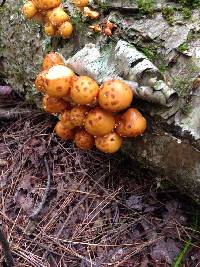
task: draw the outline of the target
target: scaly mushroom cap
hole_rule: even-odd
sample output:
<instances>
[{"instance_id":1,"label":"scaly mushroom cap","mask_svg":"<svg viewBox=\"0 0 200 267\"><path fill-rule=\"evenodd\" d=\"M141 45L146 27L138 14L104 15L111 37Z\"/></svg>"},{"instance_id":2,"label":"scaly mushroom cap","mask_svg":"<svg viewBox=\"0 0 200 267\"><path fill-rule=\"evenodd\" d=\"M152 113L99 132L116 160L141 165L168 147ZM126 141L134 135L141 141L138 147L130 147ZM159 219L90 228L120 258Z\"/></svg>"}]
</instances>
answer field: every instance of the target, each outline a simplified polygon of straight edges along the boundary
<instances>
[{"instance_id":1,"label":"scaly mushroom cap","mask_svg":"<svg viewBox=\"0 0 200 267\"><path fill-rule=\"evenodd\" d=\"M120 148L122 144L122 139L119 135L114 132L113 132L101 137L97 137L95 140L95 144L97 148L98 149L103 152L106 153L113 153L117 152Z\"/></svg>"},{"instance_id":2,"label":"scaly mushroom cap","mask_svg":"<svg viewBox=\"0 0 200 267\"><path fill-rule=\"evenodd\" d=\"M89 1L90 0L73 0L74 5L80 8L82 8L88 5Z\"/></svg>"},{"instance_id":3,"label":"scaly mushroom cap","mask_svg":"<svg viewBox=\"0 0 200 267\"><path fill-rule=\"evenodd\" d=\"M49 20L52 24L52 25L56 26L60 26L63 23L69 20L70 20L70 18L68 14L64 11L62 7L58 7L54 9L53 9L50 15L49 16Z\"/></svg>"},{"instance_id":4,"label":"scaly mushroom cap","mask_svg":"<svg viewBox=\"0 0 200 267\"><path fill-rule=\"evenodd\" d=\"M85 106L79 106L72 108L72 109L70 113L70 119L73 123L75 126L79 126L79 127L83 126L84 121L87 113L89 110L89 108Z\"/></svg>"},{"instance_id":5,"label":"scaly mushroom cap","mask_svg":"<svg viewBox=\"0 0 200 267\"><path fill-rule=\"evenodd\" d=\"M43 62L43 70L48 70L52 67L56 65L64 65L64 62L60 55L56 54L58 53L50 52L52 53L47 54L44 59Z\"/></svg>"},{"instance_id":6,"label":"scaly mushroom cap","mask_svg":"<svg viewBox=\"0 0 200 267\"><path fill-rule=\"evenodd\" d=\"M122 118L118 118L116 126L116 131L120 136L127 137L135 137L140 135L143 134L147 126L147 124L146 120L138 110L133 108L129 108L121 117Z\"/></svg>"},{"instance_id":7,"label":"scaly mushroom cap","mask_svg":"<svg viewBox=\"0 0 200 267\"><path fill-rule=\"evenodd\" d=\"M73 83L71 90L71 97L74 102L78 104L85 105L93 103L97 97L99 92L99 87L97 83L92 79L90 77L84 76L79 76Z\"/></svg>"},{"instance_id":8,"label":"scaly mushroom cap","mask_svg":"<svg viewBox=\"0 0 200 267\"><path fill-rule=\"evenodd\" d=\"M51 37L55 36L57 32L57 28L54 26L49 22L45 23L44 27L44 31L47 36L51 36Z\"/></svg>"},{"instance_id":9,"label":"scaly mushroom cap","mask_svg":"<svg viewBox=\"0 0 200 267\"><path fill-rule=\"evenodd\" d=\"M133 93L130 87L124 82L120 80L112 80L105 82L100 89L98 100L99 100L99 105L105 109L113 112L117 112L127 108L128 107L129 107L132 101L133 97Z\"/></svg>"},{"instance_id":10,"label":"scaly mushroom cap","mask_svg":"<svg viewBox=\"0 0 200 267\"><path fill-rule=\"evenodd\" d=\"M86 130L80 129L82 130L77 131L75 135L75 143L77 147L84 150L88 150L92 148L94 145L95 141L93 136L85 131Z\"/></svg>"},{"instance_id":11,"label":"scaly mushroom cap","mask_svg":"<svg viewBox=\"0 0 200 267\"><path fill-rule=\"evenodd\" d=\"M61 3L61 0L32 0L37 8L40 10L46 10L58 7Z\"/></svg>"},{"instance_id":12,"label":"scaly mushroom cap","mask_svg":"<svg viewBox=\"0 0 200 267\"><path fill-rule=\"evenodd\" d=\"M67 127L69 129L74 129L75 127L75 126L71 120L70 119L70 110L66 110L61 114L60 118L60 122L61 121L63 126Z\"/></svg>"},{"instance_id":13,"label":"scaly mushroom cap","mask_svg":"<svg viewBox=\"0 0 200 267\"><path fill-rule=\"evenodd\" d=\"M71 23L67 21L63 23L62 23L58 29L58 33L61 37L65 39L66 38L68 38L72 35L73 31L73 27Z\"/></svg>"},{"instance_id":14,"label":"scaly mushroom cap","mask_svg":"<svg viewBox=\"0 0 200 267\"><path fill-rule=\"evenodd\" d=\"M58 123L57 121L57 123L54 130L55 130L56 134L62 139L66 140L70 140L74 138L74 130L72 129L70 129L64 126L60 120Z\"/></svg>"},{"instance_id":15,"label":"scaly mushroom cap","mask_svg":"<svg viewBox=\"0 0 200 267\"><path fill-rule=\"evenodd\" d=\"M22 9L22 12L24 16L28 19L32 19L36 14L37 12L37 8L33 2L31 1L27 1L24 5Z\"/></svg>"},{"instance_id":16,"label":"scaly mushroom cap","mask_svg":"<svg viewBox=\"0 0 200 267\"><path fill-rule=\"evenodd\" d=\"M109 133L114 129L115 125L115 120L112 114L109 112L97 107L91 110L86 117L84 126L87 132L95 136L103 136Z\"/></svg>"},{"instance_id":17,"label":"scaly mushroom cap","mask_svg":"<svg viewBox=\"0 0 200 267\"><path fill-rule=\"evenodd\" d=\"M51 113L60 113L64 111L66 109L70 109L70 104L66 102L62 99L60 99L48 96L49 95L45 95L43 99L43 106L45 111Z\"/></svg>"},{"instance_id":18,"label":"scaly mushroom cap","mask_svg":"<svg viewBox=\"0 0 200 267\"><path fill-rule=\"evenodd\" d=\"M61 98L67 96L71 86L72 86L73 79L75 78L75 75L73 71L69 68L65 66L59 65L58 65L51 67L48 71L48 72L46 76L47 80L47 84L45 88L48 95L54 97Z\"/></svg>"},{"instance_id":19,"label":"scaly mushroom cap","mask_svg":"<svg viewBox=\"0 0 200 267\"><path fill-rule=\"evenodd\" d=\"M46 77L48 72L47 71L43 71L39 73L36 78L35 83L35 87L36 87L38 91L45 93L46 92L45 88L47 83L47 81Z\"/></svg>"}]
</instances>

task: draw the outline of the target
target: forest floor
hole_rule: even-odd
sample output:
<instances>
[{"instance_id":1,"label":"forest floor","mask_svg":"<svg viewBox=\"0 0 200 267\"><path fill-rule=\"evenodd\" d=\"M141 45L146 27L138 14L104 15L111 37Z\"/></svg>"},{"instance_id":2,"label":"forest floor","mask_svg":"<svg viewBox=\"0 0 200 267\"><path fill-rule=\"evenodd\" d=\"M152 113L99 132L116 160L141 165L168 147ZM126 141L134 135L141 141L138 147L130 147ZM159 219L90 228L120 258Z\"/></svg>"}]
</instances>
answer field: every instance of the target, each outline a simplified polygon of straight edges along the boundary
<instances>
[{"instance_id":1,"label":"forest floor","mask_svg":"<svg viewBox=\"0 0 200 267\"><path fill-rule=\"evenodd\" d=\"M63 142L52 133L55 122L54 118L37 112L13 120L0 122L0 224L9 243L16 266L23 267L27 266L42 267L53 266L68 267L105 267L110 266L117 267L184 266L195 267L200 266L200 257L199 220L198 207L187 197L179 193L177 189L165 181L159 182L153 173L141 168L120 153L114 156L106 155L94 150L88 152L80 151L70 142ZM6 266L2 249L0 245L0 266Z\"/></svg>"}]
</instances>

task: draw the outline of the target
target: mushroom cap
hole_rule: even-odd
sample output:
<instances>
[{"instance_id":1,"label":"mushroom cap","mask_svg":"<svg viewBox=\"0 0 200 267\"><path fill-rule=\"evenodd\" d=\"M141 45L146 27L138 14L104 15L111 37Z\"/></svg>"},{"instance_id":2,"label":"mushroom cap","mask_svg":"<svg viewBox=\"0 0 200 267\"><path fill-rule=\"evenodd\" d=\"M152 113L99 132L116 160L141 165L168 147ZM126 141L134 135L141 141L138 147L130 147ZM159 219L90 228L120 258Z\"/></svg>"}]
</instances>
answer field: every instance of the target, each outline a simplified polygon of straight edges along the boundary
<instances>
[{"instance_id":1,"label":"mushroom cap","mask_svg":"<svg viewBox=\"0 0 200 267\"><path fill-rule=\"evenodd\" d=\"M51 36L51 37L56 35L57 31L57 28L54 26L49 22L45 23L44 27L44 31L47 36Z\"/></svg>"},{"instance_id":2,"label":"mushroom cap","mask_svg":"<svg viewBox=\"0 0 200 267\"><path fill-rule=\"evenodd\" d=\"M62 99L60 99L48 96L49 95L45 95L43 99L43 106L45 111L51 113L60 113L64 111L66 109L70 109L70 104L66 102Z\"/></svg>"},{"instance_id":3,"label":"mushroom cap","mask_svg":"<svg viewBox=\"0 0 200 267\"><path fill-rule=\"evenodd\" d=\"M57 8L53 9L48 18L49 18L49 20L52 24L52 25L56 26L60 26L63 23L69 20L70 20L70 18L68 14L66 13L62 7L55 7Z\"/></svg>"},{"instance_id":4,"label":"mushroom cap","mask_svg":"<svg viewBox=\"0 0 200 267\"><path fill-rule=\"evenodd\" d=\"M95 141L94 137L83 129L81 129L77 131L75 135L75 143L77 147L84 150L88 150L92 148L94 145Z\"/></svg>"},{"instance_id":5,"label":"mushroom cap","mask_svg":"<svg viewBox=\"0 0 200 267\"><path fill-rule=\"evenodd\" d=\"M99 100L99 105L105 109L113 112L117 112L127 108L128 107L129 107L132 101L133 97L133 92L129 86L124 82L120 80L112 80L105 82L100 89L98 100Z\"/></svg>"},{"instance_id":6,"label":"mushroom cap","mask_svg":"<svg viewBox=\"0 0 200 267\"><path fill-rule=\"evenodd\" d=\"M32 0L32 1L39 10L47 10L52 9L57 7L61 4L61 0Z\"/></svg>"},{"instance_id":7,"label":"mushroom cap","mask_svg":"<svg viewBox=\"0 0 200 267\"><path fill-rule=\"evenodd\" d=\"M99 92L99 85L94 80L87 76L80 76L75 80L74 81L71 90L71 97L74 102L78 104L85 105L93 103L97 97Z\"/></svg>"},{"instance_id":8,"label":"mushroom cap","mask_svg":"<svg viewBox=\"0 0 200 267\"><path fill-rule=\"evenodd\" d=\"M88 5L89 1L90 0L73 0L74 5L80 8L82 8Z\"/></svg>"},{"instance_id":9,"label":"mushroom cap","mask_svg":"<svg viewBox=\"0 0 200 267\"><path fill-rule=\"evenodd\" d=\"M37 8L35 4L31 1L27 1L24 5L22 9L22 12L24 16L28 19L31 19L35 16L37 12Z\"/></svg>"},{"instance_id":10,"label":"mushroom cap","mask_svg":"<svg viewBox=\"0 0 200 267\"><path fill-rule=\"evenodd\" d=\"M36 78L35 83L35 87L36 87L38 91L45 93L46 91L45 89L47 81L46 77L48 72L47 71L43 71L39 73Z\"/></svg>"},{"instance_id":11,"label":"mushroom cap","mask_svg":"<svg viewBox=\"0 0 200 267\"><path fill-rule=\"evenodd\" d=\"M96 144L97 149L105 153L113 153L117 152L120 148L122 144L122 139L117 133L113 132L104 136L96 137L95 142L95 146Z\"/></svg>"},{"instance_id":12,"label":"mushroom cap","mask_svg":"<svg viewBox=\"0 0 200 267\"><path fill-rule=\"evenodd\" d=\"M113 115L109 112L98 107L93 109L87 114L85 121L85 123L84 125L87 132L95 136L103 136L109 133L114 129L115 125L115 120Z\"/></svg>"},{"instance_id":13,"label":"mushroom cap","mask_svg":"<svg viewBox=\"0 0 200 267\"><path fill-rule=\"evenodd\" d=\"M46 76L47 82L47 83L45 87L47 94L53 97L56 97L61 98L67 96L70 89L72 85L73 80L75 77L75 75L73 71L69 68L65 66L59 65L57 65L50 68Z\"/></svg>"},{"instance_id":14,"label":"mushroom cap","mask_svg":"<svg viewBox=\"0 0 200 267\"><path fill-rule=\"evenodd\" d=\"M119 117L116 126L116 131L120 136L127 137L135 137L143 134L146 129L147 125L147 124L146 120L138 110L133 108L129 108L120 118Z\"/></svg>"},{"instance_id":15,"label":"mushroom cap","mask_svg":"<svg viewBox=\"0 0 200 267\"><path fill-rule=\"evenodd\" d=\"M63 126L67 127L69 129L74 129L75 127L75 126L71 120L70 119L70 110L66 110L61 114L60 119L60 120Z\"/></svg>"},{"instance_id":16,"label":"mushroom cap","mask_svg":"<svg viewBox=\"0 0 200 267\"><path fill-rule=\"evenodd\" d=\"M64 62L60 55L56 54L58 53L52 52L50 53L48 53L45 57L43 61L43 70L48 70L52 67L56 65L64 65Z\"/></svg>"},{"instance_id":17,"label":"mushroom cap","mask_svg":"<svg viewBox=\"0 0 200 267\"><path fill-rule=\"evenodd\" d=\"M73 27L71 23L67 21L63 23L62 23L58 29L58 34L63 38L68 38L72 35L73 31Z\"/></svg>"},{"instance_id":18,"label":"mushroom cap","mask_svg":"<svg viewBox=\"0 0 200 267\"><path fill-rule=\"evenodd\" d=\"M79 127L83 126L86 115L89 110L90 109L86 106L77 106L73 108L72 107L70 114L70 119L73 123L75 126L79 126Z\"/></svg>"},{"instance_id":19,"label":"mushroom cap","mask_svg":"<svg viewBox=\"0 0 200 267\"><path fill-rule=\"evenodd\" d=\"M61 121L58 121L55 127L55 129L54 129L56 134L62 139L66 140L70 140L74 138L74 134L75 134L73 129L70 129L64 126Z\"/></svg>"}]
</instances>

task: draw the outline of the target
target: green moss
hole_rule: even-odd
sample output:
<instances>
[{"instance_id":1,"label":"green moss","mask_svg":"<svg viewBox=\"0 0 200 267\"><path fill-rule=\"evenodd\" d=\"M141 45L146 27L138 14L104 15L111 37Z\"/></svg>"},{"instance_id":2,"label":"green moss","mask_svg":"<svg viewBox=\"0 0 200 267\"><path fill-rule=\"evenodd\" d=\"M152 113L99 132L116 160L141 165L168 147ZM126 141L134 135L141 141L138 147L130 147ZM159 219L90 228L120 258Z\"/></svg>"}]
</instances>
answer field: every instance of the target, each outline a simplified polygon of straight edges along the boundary
<instances>
[{"instance_id":1,"label":"green moss","mask_svg":"<svg viewBox=\"0 0 200 267\"><path fill-rule=\"evenodd\" d=\"M173 17L175 13L175 11L174 7L168 6L164 7L162 10L162 14L163 16L171 26L172 22L173 24Z\"/></svg>"},{"instance_id":2,"label":"green moss","mask_svg":"<svg viewBox=\"0 0 200 267\"><path fill-rule=\"evenodd\" d=\"M155 9L155 2L156 4L155 0L137 0L137 2L140 13L145 14L152 14Z\"/></svg>"},{"instance_id":3,"label":"green moss","mask_svg":"<svg viewBox=\"0 0 200 267\"><path fill-rule=\"evenodd\" d=\"M184 97L188 96L192 89L193 84L193 80L196 75L197 75L199 71L197 67L193 62L189 62L188 65L188 69L187 67L188 72L184 75L179 75L179 76L174 78L173 81L173 86L176 91L179 95L179 96ZM188 112L190 108L190 106L189 105L187 108Z\"/></svg>"},{"instance_id":4,"label":"green moss","mask_svg":"<svg viewBox=\"0 0 200 267\"><path fill-rule=\"evenodd\" d=\"M182 53L183 52L187 51L189 48L188 43L186 42L182 43L177 49L178 51Z\"/></svg>"},{"instance_id":5,"label":"green moss","mask_svg":"<svg viewBox=\"0 0 200 267\"><path fill-rule=\"evenodd\" d=\"M191 9L190 9L187 7L182 7L181 11L184 18L185 19L190 19L192 17L192 13Z\"/></svg>"},{"instance_id":6,"label":"green moss","mask_svg":"<svg viewBox=\"0 0 200 267\"><path fill-rule=\"evenodd\" d=\"M179 3L183 6L190 8L190 9L195 8L200 8L200 0L178 0Z\"/></svg>"}]
</instances>

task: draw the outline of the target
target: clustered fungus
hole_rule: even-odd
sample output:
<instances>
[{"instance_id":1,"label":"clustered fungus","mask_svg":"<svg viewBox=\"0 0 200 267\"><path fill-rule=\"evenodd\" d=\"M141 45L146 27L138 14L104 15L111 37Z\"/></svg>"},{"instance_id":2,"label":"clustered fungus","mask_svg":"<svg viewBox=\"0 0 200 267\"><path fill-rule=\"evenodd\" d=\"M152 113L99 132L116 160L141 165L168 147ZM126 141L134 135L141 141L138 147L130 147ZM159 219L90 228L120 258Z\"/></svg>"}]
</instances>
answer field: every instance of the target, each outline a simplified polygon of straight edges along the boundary
<instances>
[{"instance_id":1,"label":"clustered fungus","mask_svg":"<svg viewBox=\"0 0 200 267\"><path fill-rule=\"evenodd\" d=\"M45 57L43 63L43 68L36 78L35 83L36 89L44 94L43 105L45 111L54 114L59 114L59 120L55 127L55 133L61 138L65 140L73 140L78 148L85 150L89 150L95 145L97 149L105 153L114 153L119 150L123 142L124 137L129 138L139 136L143 134L147 126L146 120L138 110L134 108L130 108L133 98L133 91L126 83L121 80L110 80L100 85L94 80L87 76L79 76L70 68L66 66L62 58L59 54L51 52Z\"/></svg>"},{"instance_id":2,"label":"clustered fungus","mask_svg":"<svg viewBox=\"0 0 200 267\"><path fill-rule=\"evenodd\" d=\"M60 36L65 39L70 37L72 35L73 31L73 27L71 22L70 21L70 17L64 10L61 4L61 0L28 0L24 5L22 9L22 12L27 19L33 19L38 22L42 24L44 24L44 31L47 35L51 37L56 36Z\"/></svg>"},{"instance_id":3,"label":"clustered fungus","mask_svg":"<svg viewBox=\"0 0 200 267\"><path fill-rule=\"evenodd\" d=\"M65 39L70 38L73 32L73 26L70 21L70 17L68 13L62 8L61 0L29 0L23 5L22 12L26 19L33 19L37 22L44 25L44 31L46 35L51 37L55 36L59 36ZM80 9L84 16L92 19L96 19L100 17L100 13L92 9L87 6L89 1L90 0L74 0L73 3L76 7Z\"/></svg>"}]
</instances>

